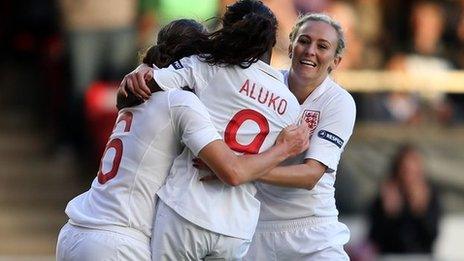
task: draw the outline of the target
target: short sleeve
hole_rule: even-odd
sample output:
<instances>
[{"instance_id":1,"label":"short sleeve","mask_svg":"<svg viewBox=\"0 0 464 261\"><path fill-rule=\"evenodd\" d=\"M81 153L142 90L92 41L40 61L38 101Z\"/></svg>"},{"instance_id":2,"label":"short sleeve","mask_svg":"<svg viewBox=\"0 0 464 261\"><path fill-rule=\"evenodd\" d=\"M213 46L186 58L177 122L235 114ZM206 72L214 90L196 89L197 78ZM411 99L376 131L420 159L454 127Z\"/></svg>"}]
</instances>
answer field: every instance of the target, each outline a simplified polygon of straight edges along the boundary
<instances>
[{"instance_id":1,"label":"short sleeve","mask_svg":"<svg viewBox=\"0 0 464 261\"><path fill-rule=\"evenodd\" d=\"M170 92L170 111L174 127L181 136L181 141L197 156L202 148L213 141L221 139L221 138L211 120L208 112L204 105L200 101L193 93L185 91L176 90Z\"/></svg>"},{"instance_id":2,"label":"short sleeve","mask_svg":"<svg viewBox=\"0 0 464 261\"><path fill-rule=\"evenodd\" d=\"M216 68L207 64L199 59L198 56L189 56L191 57L186 57L174 62L166 68L158 69L154 69L154 79L163 90L176 89L180 89L186 87L191 90L197 91L202 88L206 87L209 79L214 73Z\"/></svg>"},{"instance_id":3,"label":"short sleeve","mask_svg":"<svg viewBox=\"0 0 464 261\"><path fill-rule=\"evenodd\" d=\"M328 172L336 171L341 155L353 131L356 114L356 108L353 98L347 93L344 95L339 95L330 101L323 110L321 115L321 119L311 138L310 147L305 156L306 159L310 158L319 161L328 167Z\"/></svg>"}]
</instances>

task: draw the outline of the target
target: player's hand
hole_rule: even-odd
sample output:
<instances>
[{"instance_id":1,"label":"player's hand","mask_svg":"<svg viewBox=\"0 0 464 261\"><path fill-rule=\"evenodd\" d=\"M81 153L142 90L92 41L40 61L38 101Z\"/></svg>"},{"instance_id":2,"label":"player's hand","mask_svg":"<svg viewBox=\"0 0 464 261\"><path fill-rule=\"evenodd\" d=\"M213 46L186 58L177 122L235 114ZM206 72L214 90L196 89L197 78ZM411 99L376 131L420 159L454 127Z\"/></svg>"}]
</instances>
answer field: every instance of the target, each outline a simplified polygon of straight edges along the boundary
<instances>
[{"instance_id":1,"label":"player's hand","mask_svg":"<svg viewBox=\"0 0 464 261\"><path fill-rule=\"evenodd\" d=\"M125 76L120 84L118 92L127 98L128 92L132 93L138 98L142 100L147 100L151 95L150 89L147 84L153 77L153 69L147 65L141 64L134 70L130 73Z\"/></svg>"},{"instance_id":2,"label":"player's hand","mask_svg":"<svg viewBox=\"0 0 464 261\"><path fill-rule=\"evenodd\" d=\"M193 166L196 168L202 170L208 170L211 174L200 178L200 181L204 182L218 180L218 178L211 170L207 165L207 164L203 162L200 158L194 158L193 160L192 158Z\"/></svg>"},{"instance_id":3,"label":"player's hand","mask_svg":"<svg viewBox=\"0 0 464 261\"><path fill-rule=\"evenodd\" d=\"M286 146L289 157L295 156L303 152L309 148L310 132L309 127L305 124L298 125L300 126L295 125L291 125L282 130L279 135L276 141L276 145L282 145Z\"/></svg>"},{"instance_id":4,"label":"player's hand","mask_svg":"<svg viewBox=\"0 0 464 261\"><path fill-rule=\"evenodd\" d=\"M206 170L211 171L211 170L207 164L203 162L200 158L194 158L193 160L192 158L193 166L194 167L201 170Z\"/></svg>"},{"instance_id":5,"label":"player's hand","mask_svg":"<svg viewBox=\"0 0 464 261\"><path fill-rule=\"evenodd\" d=\"M204 176L200 178L201 183L202 182L205 182L219 180L219 178L215 175L206 175L208 176Z\"/></svg>"}]
</instances>

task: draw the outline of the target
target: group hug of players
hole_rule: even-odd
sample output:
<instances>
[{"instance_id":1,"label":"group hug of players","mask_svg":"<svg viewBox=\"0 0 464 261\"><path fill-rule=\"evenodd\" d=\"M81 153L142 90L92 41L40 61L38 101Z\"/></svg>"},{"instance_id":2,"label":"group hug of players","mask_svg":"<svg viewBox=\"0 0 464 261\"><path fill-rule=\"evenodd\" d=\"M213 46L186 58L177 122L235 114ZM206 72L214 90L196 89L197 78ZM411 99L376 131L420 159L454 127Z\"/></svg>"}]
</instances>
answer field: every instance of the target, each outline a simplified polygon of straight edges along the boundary
<instances>
[{"instance_id":1,"label":"group hug of players","mask_svg":"<svg viewBox=\"0 0 464 261\"><path fill-rule=\"evenodd\" d=\"M349 260L342 246L349 241L349 229L339 221L334 196L334 185L337 167L341 154L353 131L356 109L352 96L329 77L340 62L345 45L342 29L336 21L324 14L309 14L299 18L290 35L289 57L292 61L289 70L279 71L269 65L273 47L276 42L277 21L271 10L259 1L240 0L228 7L222 18L222 28L209 34L199 22L186 19L174 20L158 33L157 43L147 51L141 65L123 79L118 94L118 117L104 153L98 173L89 190L70 201L65 209L69 219L59 233L56 260L302 260Z\"/></svg>"}]
</instances>

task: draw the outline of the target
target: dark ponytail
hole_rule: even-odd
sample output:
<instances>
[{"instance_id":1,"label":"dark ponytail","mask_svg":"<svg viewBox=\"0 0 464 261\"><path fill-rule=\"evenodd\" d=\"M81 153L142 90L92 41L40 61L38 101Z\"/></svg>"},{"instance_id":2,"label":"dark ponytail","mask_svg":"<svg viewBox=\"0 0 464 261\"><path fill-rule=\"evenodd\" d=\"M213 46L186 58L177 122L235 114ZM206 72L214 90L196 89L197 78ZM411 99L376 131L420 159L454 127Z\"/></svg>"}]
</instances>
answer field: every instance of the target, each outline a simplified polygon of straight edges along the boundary
<instances>
[{"instance_id":1,"label":"dark ponytail","mask_svg":"<svg viewBox=\"0 0 464 261\"><path fill-rule=\"evenodd\" d=\"M223 18L223 28L211 34L207 54L202 56L206 62L215 65L237 65L243 68L247 68L260 59L264 54L272 49L276 42L277 21L275 16L269 8L264 5L261 1L247 0L241 0L230 6L228 6Z\"/></svg>"},{"instance_id":2,"label":"dark ponytail","mask_svg":"<svg viewBox=\"0 0 464 261\"><path fill-rule=\"evenodd\" d=\"M165 44L158 44L153 46L152 46L146 51L142 60L143 63L148 65L151 66L154 64L159 68L165 67L170 64L169 61L170 61L172 57L171 55L167 53Z\"/></svg>"},{"instance_id":3,"label":"dark ponytail","mask_svg":"<svg viewBox=\"0 0 464 261\"><path fill-rule=\"evenodd\" d=\"M149 48L142 57L142 62L150 66L155 65L160 68L166 67L175 61L188 56L197 54L197 55L208 51L206 49L208 38L207 32L204 26L192 19L179 19L172 22L162 28L158 34L157 44Z\"/></svg>"}]
</instances>

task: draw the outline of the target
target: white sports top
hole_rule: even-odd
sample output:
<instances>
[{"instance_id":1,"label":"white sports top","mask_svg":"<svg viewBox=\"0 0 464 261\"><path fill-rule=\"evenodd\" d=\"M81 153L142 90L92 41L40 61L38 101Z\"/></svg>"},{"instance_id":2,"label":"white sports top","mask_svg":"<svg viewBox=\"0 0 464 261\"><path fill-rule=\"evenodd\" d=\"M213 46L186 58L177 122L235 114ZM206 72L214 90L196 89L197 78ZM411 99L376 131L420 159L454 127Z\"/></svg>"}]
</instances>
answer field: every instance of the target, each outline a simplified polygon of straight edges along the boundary
<instances>
[{"instance_id":1,"label":"white sports top","mask_svg":"<svg viewBox=\"0 0 464 261\"><path fill-rule=\"evenodd\" d=\"M207 108L216 128L229 146L238 153L258 153L270 148L274 143L277 136L284 127L297 122L299 114L299 105L296 99L284 84L282 74L261 61L253 64L248 69L243 69L237 66L211 66L201 60L195 55L176 62L166 69L155 70L154 77L157 83L164 89L187 86L195 90L197 95ZM260 204L254 197L257 188L251 183L231 187L219 181L211 182L200 182L198 178L207 174L192 167L192 153L188 150L184 150L174 163L166 183L157 194L171 208L186 219L195 224L211 231L221 234L244 239L251 240L258 220Z\"/></svg>"},{"instance_id":2,"label":"white sports top","mask_svg":"<svg viewBox=\"0 0 464 261\"><path fill-rule=\"evenodd\" d=\"M334 194L334 186L337 167L341 154L353 131L356 113L355 103L350 94L331 79L327 77L307 98L301 106L301 121L306 122L312 131L309 150L295 158L286 161L285 165L302 164L307 159L314 159L329 167L312 190L280 187L261 183L257 183L258 192L256 196L261 202L261 209L260 220L271 221L293 219L313 216L324 217L338 216L338 212L336 208ZM284 77L288 86L288 71L283 71Z\"/></svg>"},{"instance_id":3,"label":"white sports top","mask_svg":"<svg viewBox=\"0 0 464 261\"><path fill-rule=\"evenodd\" d=\"M92 228L107 229L111 230L116 227L133 228L140 231L149 237L151 236L153 217L155 210L156 198L155 194L164 183L174 158L182 151L181 142L187 146L196 154L207 144L220 138L210 119L207 111L197 97L191 92L177 90L153 94L147 102L137 106L121 110L101 161L100 169L89 190L70 201L65 210L72 224Z\"/></svg>"}]
</instances>

